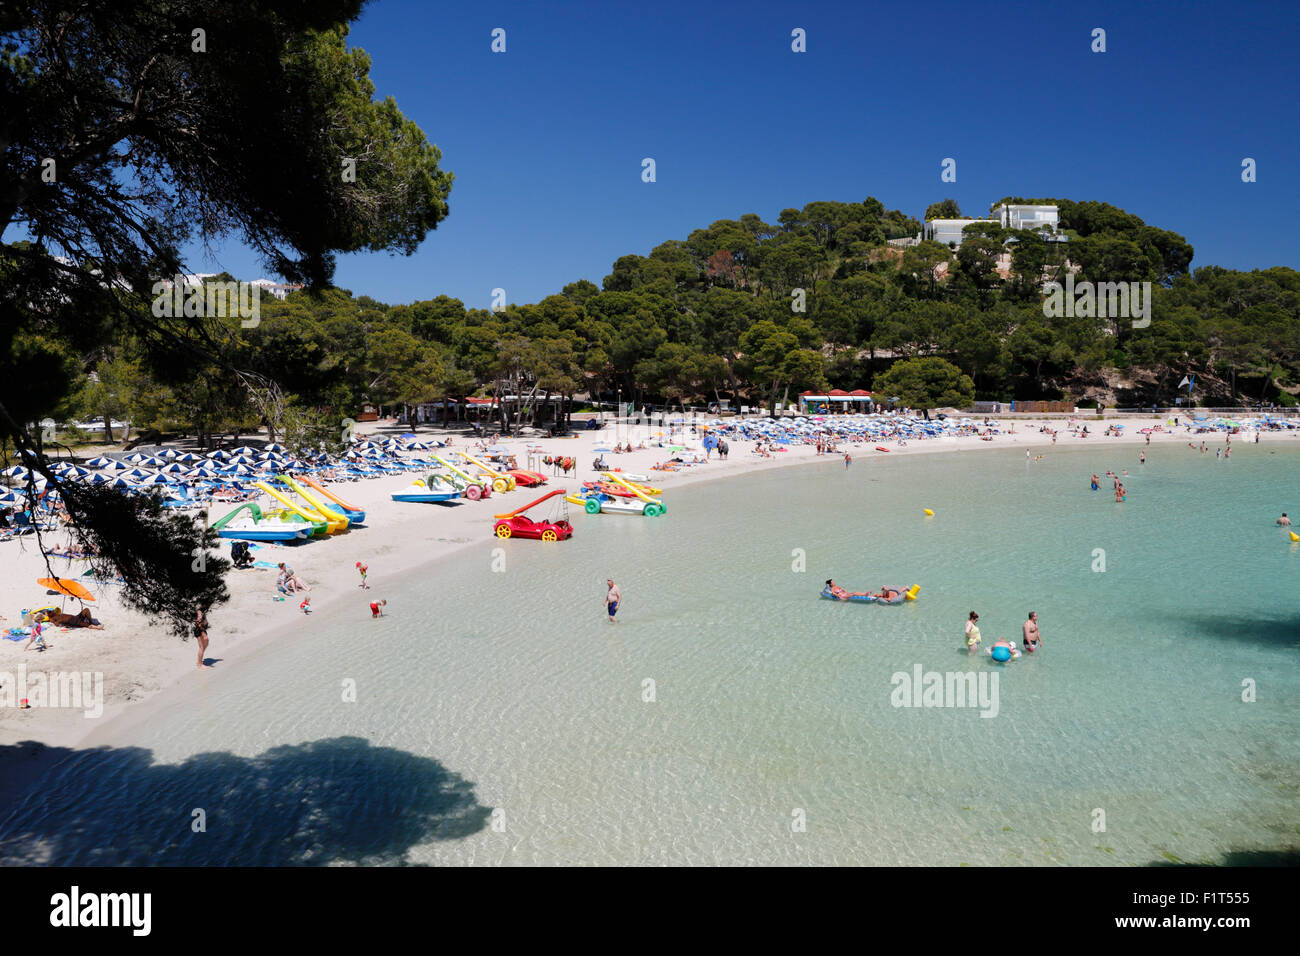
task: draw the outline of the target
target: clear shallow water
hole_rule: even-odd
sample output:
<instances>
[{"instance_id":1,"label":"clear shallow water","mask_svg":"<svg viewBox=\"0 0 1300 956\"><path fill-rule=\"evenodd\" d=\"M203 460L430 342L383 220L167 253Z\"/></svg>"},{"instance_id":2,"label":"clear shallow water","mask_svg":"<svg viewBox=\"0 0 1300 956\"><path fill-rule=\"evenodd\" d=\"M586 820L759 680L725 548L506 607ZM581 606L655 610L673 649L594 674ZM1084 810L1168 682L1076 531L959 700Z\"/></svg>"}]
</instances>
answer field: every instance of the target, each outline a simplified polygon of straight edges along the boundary
<instances>
[{"instance_id":1,"label":"clear shallow water","mask_svg":"<svg viewBox=\"0 0 1300 956\"><path fill-rule=\"evenodd\" d=\"M672 492L663 520L573 513L576 538L556 545L488 539L459 554L384 589L392 616L371 622L364 600L312 618L308 630L209 676L204 690L128 730L130 744L75 754L0 823L0 861L169 864L316 863L1131 864L1222 861L1233 853L1300 849L1300 670L1300 552L1272 522L1281 510L1300 514L1294 491L1300 453L1278 442L1239 447L1229 463L1176 446L1150 448L1144 469L1135 447L1053 451L1032 465L1021 454L983 451L888 460L864 450L848 472L835 461ZM998 716L985 720L975 708L894 708L892 674L923 670L998 674ZM965 655L961 627L970 608L980 611L985 641L1017 633L1028 609L1039 611L1045 649L1005 667ZM826 576L850 587L922 584L920 601L901 607L852 606L817 599ZM1090 473L1129 467L1127 503L1087 490ZM605 576L618 579L626 598L616 627L603 619ZM1256 703L1240 701L1245 678L1258 684ZM191 831L195 807L205 811L207 832ZM793 549L804 549L807 571L792 571ZM505 572L491 572L495 547L504 548ZM1105 549L1106 572L1093 572L1095 548ZM344 681L356 681L357 702L343 701ZM1094 809L1105 811L1106 832L1093 832ZM419 512L437 537L437 508Z\"/></svg>"}]
</instances>

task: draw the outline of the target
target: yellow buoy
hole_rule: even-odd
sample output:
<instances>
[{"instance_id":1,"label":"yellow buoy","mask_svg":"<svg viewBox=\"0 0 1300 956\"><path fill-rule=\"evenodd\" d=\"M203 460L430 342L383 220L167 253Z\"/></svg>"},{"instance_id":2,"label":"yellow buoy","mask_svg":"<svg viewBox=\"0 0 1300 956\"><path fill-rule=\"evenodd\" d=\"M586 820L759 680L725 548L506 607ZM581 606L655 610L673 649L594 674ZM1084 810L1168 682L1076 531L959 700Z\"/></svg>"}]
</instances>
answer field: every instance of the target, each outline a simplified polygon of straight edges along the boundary
<instances>
[{"instance_id":1,"label":"yellow buoy","mask_svg":"<svg viewBox=\"0 0 1300 956\"><path fill-rule=\"evenodd\" d=\"M906 600L916 600L918 594L920 589L920 585L914 585L905 592L905 596Z\"/></svg>"},{"instance_id":2,"label":"yellow buoy","mask_svg":"<svg viewBox=\"0 0 1300 956\"><path fill-rule=\"evenodd\" d=\"M1295 532L1290 532L1290 537L1291 541L1296 542L1300 542L1300 535Z\"/></svg>"},{"instance_id":3,"label":"yellow buoy","mask_svg":"<svg viewBox=\"0 0 1300 956\"><path fill-rule=\"evenodd\" d=\"M926 508L928 509L924 509L924 514L927 516L932 516L934 515L934 511L930 509Z\"/></svg>"}]
</instances>

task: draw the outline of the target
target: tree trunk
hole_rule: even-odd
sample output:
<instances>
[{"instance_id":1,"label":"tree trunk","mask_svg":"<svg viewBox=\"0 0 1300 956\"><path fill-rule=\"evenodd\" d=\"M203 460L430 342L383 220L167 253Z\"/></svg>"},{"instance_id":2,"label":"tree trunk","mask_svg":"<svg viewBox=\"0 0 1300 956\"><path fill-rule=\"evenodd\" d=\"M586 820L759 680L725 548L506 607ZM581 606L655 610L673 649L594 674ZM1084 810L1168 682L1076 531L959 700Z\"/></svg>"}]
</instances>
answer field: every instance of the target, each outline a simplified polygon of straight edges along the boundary
<instances>
[{"instance_id":1,"label":"tree trunk","mask_svg":"<svg viewBox=\"0 0 1300 956\"><path fill-rule=\"evenodd\" d=\"M115 441L112 428L111 417L108 413L102 415L105 428L105 443L111 443Z\"/></svg>"}]
</instances>

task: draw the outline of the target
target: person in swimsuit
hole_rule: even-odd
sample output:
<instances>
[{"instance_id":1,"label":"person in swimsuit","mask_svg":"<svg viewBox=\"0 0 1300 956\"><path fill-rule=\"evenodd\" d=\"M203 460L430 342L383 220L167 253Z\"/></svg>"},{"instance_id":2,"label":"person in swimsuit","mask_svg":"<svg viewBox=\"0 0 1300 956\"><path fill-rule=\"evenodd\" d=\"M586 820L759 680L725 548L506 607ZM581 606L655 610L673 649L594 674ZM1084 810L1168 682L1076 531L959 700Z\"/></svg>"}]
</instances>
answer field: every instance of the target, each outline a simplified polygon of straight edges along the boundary
<instances>
[{"instance_id":1,"label":"person in swimsuit","mask_svg":"<svg viewBox=\"0 0 1300 956\"><path fill-rule=\"evenodd\" d=\"M1291 525L1291 520L1287 515L1287 513L1282 513L1281 517L1275 522L1280 526L1286 527Z\"/></svg>"},{"instance_id":2,"label":"person in swimsuit","mask_svg":"<svg viewBox=\"0 0 1300 956\"><path fill-rule=\"evenodd\" d=\"M605 601L607 607L609 623L616 624L615 616L621 601L621 591L612 579L607 579L607 595Z\"/></svg>"},{"instance_id":3,"label":"person in swimsuit","mask_svg":"<svg viewBox=\"0 0 1300 956\"><path fill-rule=\"evenodd\" d=\"M1038 649L1041 643L1041 637L1038 626L1036 612L1030 611L1022 629L1022 642L1026 652L1032 653Z\"/></svg>"},{"instance_id":4,"label":"person in swimsuit","mask_svg":"<svg viewBox=\"0 0 1300 956\"><path fill-rule=\"evenodd\" d=\"M980 631L977 623L979 619L979 615L972 610L965 625L966 642L968 649L968 654L975 654L979 647L981 639Z\"/></svg>"},{"instance_id":5,"label":"person in swimsuit","mask_svg":"<svg viewBox=\"0 0 1300 956\"><path fill-rule=\"evenodd\" d=\"M997 648L1002 647L1007 649L1009 656L1008 660L1014 659L1018 657L1019 653L1014 642L1011 642L1003 638L996 641L987 649L992 657Z\"/></svg>"},{"instance_id":6,"label":"person in swimsuit","mask_svg":"<svg viewBox=\"0 0 1300 956\"><path fill-rule=\"evenodd\" d=\"M871 596L869 592L848 592L840 586L835 584L832 578L826 581L826 589L836 598L840 600L847 600L852 597L861 596Z\"/></svg>"},{"instance_id":7,"label":"person in swimsuit","mask_svg":"<svg viewBox=\"0 0 1300 956\"><path fill-rule=\"evenodd\" d=\"M204 610L200 607L196 612L193 628L194 635L198 643L198 661L197 666L201 668L205 666L205 653L209 645L209 640L207 635L208 621Z\"/></svg>"}]
</instances>

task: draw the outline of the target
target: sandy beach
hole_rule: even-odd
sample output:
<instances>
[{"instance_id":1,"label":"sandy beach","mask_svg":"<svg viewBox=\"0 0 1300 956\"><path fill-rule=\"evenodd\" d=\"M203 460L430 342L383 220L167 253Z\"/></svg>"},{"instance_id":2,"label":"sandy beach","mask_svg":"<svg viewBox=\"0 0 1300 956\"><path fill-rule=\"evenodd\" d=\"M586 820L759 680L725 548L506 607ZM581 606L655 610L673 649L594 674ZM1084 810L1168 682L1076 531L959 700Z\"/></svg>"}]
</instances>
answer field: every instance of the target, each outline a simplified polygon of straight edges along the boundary
<instances>
[{"instance_id":1,"label":"sandy beach","mask_svg":"<svg viewBox=\"0 0 1300 956\"><path fill-rule=\"evenodd\" d=\"M313 623L352 602L362 611L371 599L381 599L393 579L490 536L492 515L522 506L541 493L524 488L480 502L465 501L453 507L393 502L389 495L411 481L409 476L374 479L335 486L339 493L369 514L364 528L295 546L263 544L253 555L258 561L288 561L311 588L312 615L300 613L297 599L275 601L274 570L233 570L226 576L232 600L212 610L207 668L196 667L197 648L120 606L114 586L94 587L93 613L104 623L104 630L51 630L47 652L24 651L26 640L0 642L0 670L14 674L21 664L30 670L103 673L103 713L89 720L81 709L0 707L0 745L5 765L3 790L19 786L41 768L44 748L74 748L92 734L97 744L147 717L162 690L189 693L222 678L223 668L273 642L309 639ZM1064 421L1002 420L1003 433L990 441L973 436L914 441L882 453L869 444L849 444L855 475L889 468L887 461L902 456L1022 447L1050 456L1053 438L1039 430L1044 425L1058 429L1057 448L1114 447L1113 468L1134 468L1147 437L1140 429L1167 425L1167 419L1125 418L1123 437L1103 437L1104 423L1087 417L1090 438L1071 437ZM666 474L651 469L672 455L664 447L604 455L609 467L650 475L671 509L673 490L692 484L824 460L812 446L794 445L767 458L754 455L754 442L732 440L729 457ZM577 475L550 477L546 489L574 489L597 474L591 467L598 447L612 447L618 441L657 441L654 430L641 426L610 427L568 439L512 439L501 442L526 467L526 447L541 448L541 455L569 455L578 461ZM34 536L0 545L0 604L6 628L19 623L19 610L58 602L33 582L48 573ZM1182 428L1152 433L1150 444L1186 448L1191 438ZM52 568L61 576L80 577L80 562L52 557ZM359 434L386 435L405 431L405 427L381 420ZM1293 442L1295 433L1265 433L1261 442ZM368 564L370 589L363 592L355 565ZM1224 445L1223 433L1201 436L1211 448ZM453 433L455 446L472 450L472 439ZM440 430L425 430L420 437L446 438ZM66 536L56 533L45 545L62 544ZM78 610L77 601L67 598L64 609ZM214 515L220 518L230 507L219 504ZM1242 433L1240 442L1254 441L1254 433ZM579 534L597 533L579 523Z\"/></svg>"}]
</instances>

